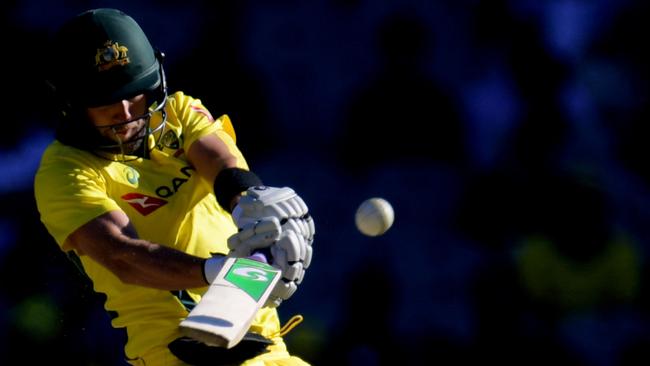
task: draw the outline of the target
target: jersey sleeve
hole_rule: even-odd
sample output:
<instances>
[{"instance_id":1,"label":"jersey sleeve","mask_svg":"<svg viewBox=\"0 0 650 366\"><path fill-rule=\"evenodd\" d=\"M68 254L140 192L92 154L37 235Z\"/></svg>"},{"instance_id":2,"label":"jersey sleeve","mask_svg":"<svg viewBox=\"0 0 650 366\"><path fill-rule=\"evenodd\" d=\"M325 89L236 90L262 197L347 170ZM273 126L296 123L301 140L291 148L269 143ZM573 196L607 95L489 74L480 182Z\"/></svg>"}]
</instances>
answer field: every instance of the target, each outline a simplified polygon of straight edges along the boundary
<instances>
[{"instance_id":1,"label":"jersey sleeve","mask_svg":"<svg viewBox=\"0 0 650 366\"><path fill-rule=\"evenodd\" d=\"M227 115L223 115L216 119L213 118L211 114L201 101L186 95L181 92L176 92L173 97L174 108L176 116L181 122L183 126L183 148L188 151L192 144L200 138L209 134L215 134L227 145L230 152L237 157L237 164L240 168L249 169L246 161L236 144L236 135L231 120Z\"/></svg>"},{"instance_id":2,"label":"jersey sleeve","mask_svg":"<svg viewBox=\"0 0 650 366\"><path fill-rule=\"evenodd\" d=\"M99 173L71 150L65 152L61 151L62 145L55 143L46 150L36 175L34 183L35 197L41 220L49 232L60 246L63 247L68 236L77 229L97 216L110 211L120 209L116 202L108 197L106 193L106 182Z\"/></svg>"}]
</instances>

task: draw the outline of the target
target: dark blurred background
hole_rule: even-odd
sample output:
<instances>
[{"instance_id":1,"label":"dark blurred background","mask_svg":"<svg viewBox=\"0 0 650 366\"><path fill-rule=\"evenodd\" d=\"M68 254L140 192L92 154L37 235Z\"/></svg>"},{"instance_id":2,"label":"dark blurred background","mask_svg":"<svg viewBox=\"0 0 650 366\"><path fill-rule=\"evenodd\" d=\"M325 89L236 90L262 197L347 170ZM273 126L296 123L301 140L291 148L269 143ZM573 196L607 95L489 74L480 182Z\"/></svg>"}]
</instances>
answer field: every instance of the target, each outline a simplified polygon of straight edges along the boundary
<instances>
[{"instance_id":1,"label":"dark blurred background","mask_svg":"<svg viewBox=\"0 0 650 366\"><path fill-rule=\"evenodd\" d=\"M65 57L66 49L51 55L46 51L49 36L66 19L88 8L116 7L133 16L167 57L165 64L170 87L201 99L214 115L228 114L235 124L239 144L251 166L270 185L294 187L308 203L316 222L315 258L298 293L279 309L283 321L300 312L307 320L286 337L291 351L316 365L459 364L493 363L524 365L644 365L650 360L648 265L650 196L648 35L649 11L646 1L616 0L533 0L383 1L371 0L269 1L83 1L3 0L0 24L3 43L3 137L0 141L0 279L0 364L123 365L120 333L112 329L101 302L41 226L33 198L32 181L42 152L53 136L42 89L41 71L55 57ZM363 237L354 226L354 213L359 202L377 195L392 202L397 220L384 237Z\"/></svg>"}]
</instances>

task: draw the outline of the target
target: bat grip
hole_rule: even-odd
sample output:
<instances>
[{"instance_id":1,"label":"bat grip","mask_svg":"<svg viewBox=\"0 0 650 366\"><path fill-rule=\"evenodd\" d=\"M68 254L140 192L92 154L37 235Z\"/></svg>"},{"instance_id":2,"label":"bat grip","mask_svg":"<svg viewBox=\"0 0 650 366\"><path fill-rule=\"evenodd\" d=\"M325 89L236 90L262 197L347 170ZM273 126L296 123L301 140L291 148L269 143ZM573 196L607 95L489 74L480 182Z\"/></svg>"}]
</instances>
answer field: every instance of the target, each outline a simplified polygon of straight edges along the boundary
<instances>
[{"instance_id":1,"label":"bat grip","mask_svg":"<svg viewBox=\"0 0 650 366\"><path fill-rule=\"evenodd\" d=\"M272 259L270 248L263 248L258 250L257 250L251 254L250 258L264 263L270 264L270 260Z\"/></svg>"}]
</instances>

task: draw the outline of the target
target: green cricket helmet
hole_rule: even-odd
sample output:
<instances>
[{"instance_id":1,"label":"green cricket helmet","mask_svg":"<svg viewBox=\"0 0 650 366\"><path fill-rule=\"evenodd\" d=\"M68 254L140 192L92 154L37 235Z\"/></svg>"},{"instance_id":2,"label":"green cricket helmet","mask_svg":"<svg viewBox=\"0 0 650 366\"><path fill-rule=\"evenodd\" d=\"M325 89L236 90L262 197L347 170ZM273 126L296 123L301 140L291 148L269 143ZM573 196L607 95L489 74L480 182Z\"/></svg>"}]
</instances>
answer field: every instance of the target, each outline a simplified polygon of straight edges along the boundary
<instances>
[{"instance_id":1,"label":"green cricket helmet","mask_svg":"<svg viewBox=\"0 0 650 366\"><path fill-rule=\"evenodd\" d=\"M167 94L164 72L162 68L162 54L154 49L142 29L132 17L117 9L100 8L86 11L71 19L63 25L54 37L52 54L57 55L53 64L50 83L62 105L62 120L57 131L57 138L63 142L87 150L105 150L111 152L116 150L115 142L102 137L90 123L85 115L85 108L112 104L144 93L151 106L147 118L157 111L163 112ZM143 141L153 131L146 131L140 137ZM164 128L164 117L160 128Z\"/></svg>"}]
</instances>

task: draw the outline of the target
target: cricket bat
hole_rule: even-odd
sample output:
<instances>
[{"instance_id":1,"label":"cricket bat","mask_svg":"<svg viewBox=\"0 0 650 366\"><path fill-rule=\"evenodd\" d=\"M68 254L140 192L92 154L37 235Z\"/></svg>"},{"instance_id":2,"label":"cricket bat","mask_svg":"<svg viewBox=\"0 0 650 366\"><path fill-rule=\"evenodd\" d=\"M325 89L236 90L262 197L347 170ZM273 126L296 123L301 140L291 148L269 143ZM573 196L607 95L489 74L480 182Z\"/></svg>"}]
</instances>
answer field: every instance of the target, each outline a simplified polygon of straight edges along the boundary
<instances>
[{"instance_id":1,"label":"cricket bat","mask_svg":"<svg viewBox=\"0 0 650 366\"><path fill-rule=\"evenodd\" d=\"M231 348L240 342L250 327L251 323L257 312L265 303L274 287L281 277L281 270L263 262L245 258L228 258L223 267L200 301L190 312L187 318L180 322L180 330L184 335L212 346Z\"/></svg>"}]
</instances>

